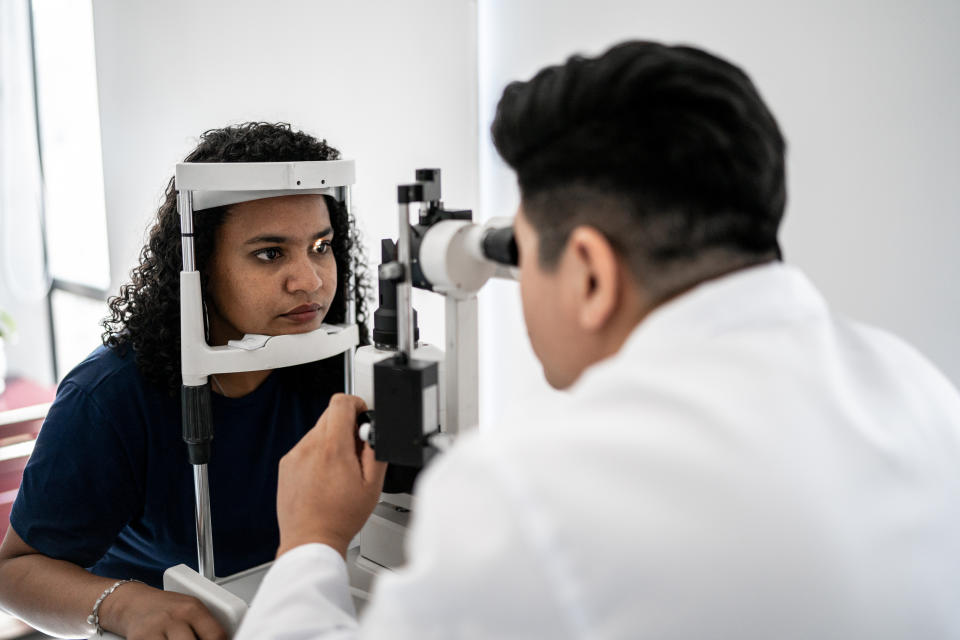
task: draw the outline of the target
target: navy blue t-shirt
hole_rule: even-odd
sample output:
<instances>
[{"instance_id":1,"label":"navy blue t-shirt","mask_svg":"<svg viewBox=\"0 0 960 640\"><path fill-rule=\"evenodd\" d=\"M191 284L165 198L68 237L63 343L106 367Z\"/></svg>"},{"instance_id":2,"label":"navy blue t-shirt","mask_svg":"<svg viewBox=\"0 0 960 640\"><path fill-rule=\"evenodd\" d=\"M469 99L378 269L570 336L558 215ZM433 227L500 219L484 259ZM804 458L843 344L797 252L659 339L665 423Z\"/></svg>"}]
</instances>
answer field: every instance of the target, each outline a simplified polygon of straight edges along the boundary
<instances>
[{"instance_id":1,"label":"navy blue t-shirt","mask_svg":"<svg viewBox=\"0 0 960 640\"><path fill-rule=\"evenodd\" d=\"M103 577L136 578L159 588L165 568L182 563L197 569L193 477L181 431L180 398L144 381L137 368L132 349L121 355L117 350L100 347L64 379L41 430L11 513L11 525L27 544L48 556L73 562ZM329 402L330 393L304 393L285 388L274 372L252 393L234 400L212 393L214 437L208 468L212 511L212 528L217 576L227 576L273 559L279 542L276 506L278 461L314 424Z\"/></svg>"}]
</instances>

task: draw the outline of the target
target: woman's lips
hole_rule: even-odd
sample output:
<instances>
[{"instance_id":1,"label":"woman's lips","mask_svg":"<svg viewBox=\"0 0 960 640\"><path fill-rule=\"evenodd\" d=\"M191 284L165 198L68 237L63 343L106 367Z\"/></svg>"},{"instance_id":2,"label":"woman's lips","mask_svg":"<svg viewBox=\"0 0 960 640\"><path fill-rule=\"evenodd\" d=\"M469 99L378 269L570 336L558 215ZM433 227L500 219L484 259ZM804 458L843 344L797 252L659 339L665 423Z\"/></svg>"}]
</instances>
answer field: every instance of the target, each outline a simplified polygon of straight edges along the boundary
<instances>
[{"instance_id":1,"label":"woman's lips","mask_svg":"<svg viewBox=\"0 0 960 640\"><path fill-rule=\"evenodd\" d=\"M316 304L311 305L302 305L280 316L297 323L306 323L312 321L317 318L321 311L322 307Z\"/></svg>"}]
</instances>

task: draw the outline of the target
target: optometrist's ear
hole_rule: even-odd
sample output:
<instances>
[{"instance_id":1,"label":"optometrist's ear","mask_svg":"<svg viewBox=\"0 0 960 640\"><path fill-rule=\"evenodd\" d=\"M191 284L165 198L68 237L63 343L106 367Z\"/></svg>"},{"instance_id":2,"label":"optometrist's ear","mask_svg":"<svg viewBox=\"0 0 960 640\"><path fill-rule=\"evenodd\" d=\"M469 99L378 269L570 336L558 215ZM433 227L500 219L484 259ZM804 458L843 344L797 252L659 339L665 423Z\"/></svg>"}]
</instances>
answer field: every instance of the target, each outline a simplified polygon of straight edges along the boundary
<instances>
[{"instance_id":1,"label":"optometrist's ear","mask_svg":"<svg viewBox=\"0 0 960 640\"><path fill-rule=\"evenodd\" d=\"M618 255L606 237L592 226L579 226L572 231L567 244L567 259L571 261L569 273L577 310L576 315L577 320L583 330L593 332L603 329L614 314L620 301L620 290L623 276Z\"/></svg>"}]
</instances>

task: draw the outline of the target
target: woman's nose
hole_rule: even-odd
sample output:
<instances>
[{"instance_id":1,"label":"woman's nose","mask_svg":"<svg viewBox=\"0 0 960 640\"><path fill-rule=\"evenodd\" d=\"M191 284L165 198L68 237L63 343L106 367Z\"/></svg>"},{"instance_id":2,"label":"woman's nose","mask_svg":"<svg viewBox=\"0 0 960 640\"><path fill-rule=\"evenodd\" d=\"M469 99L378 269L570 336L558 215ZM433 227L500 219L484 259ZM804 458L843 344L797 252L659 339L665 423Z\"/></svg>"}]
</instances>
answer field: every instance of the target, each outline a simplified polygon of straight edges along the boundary
<instances>
[{"instance_id":1,"label":"woman's nose","mask_svg":"<svg viewBox=\"0 0 960 640\"><path fill-rule=\"evenodd\" d=\"M313 292L323 287L324 282L322 270L319 266L312 261L309 256L305 256L293 263L286 279L286 287L289 293L300 291Z\"/></svg>"}]
</instances>

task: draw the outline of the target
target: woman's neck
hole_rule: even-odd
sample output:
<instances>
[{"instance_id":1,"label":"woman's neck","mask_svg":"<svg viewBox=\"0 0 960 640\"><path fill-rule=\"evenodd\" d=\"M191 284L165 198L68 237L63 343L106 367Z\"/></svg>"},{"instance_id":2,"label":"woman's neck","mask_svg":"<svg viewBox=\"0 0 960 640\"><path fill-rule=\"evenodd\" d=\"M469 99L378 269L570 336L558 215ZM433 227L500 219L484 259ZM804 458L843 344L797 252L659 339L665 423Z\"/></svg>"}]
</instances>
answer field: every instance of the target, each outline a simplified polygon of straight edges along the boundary
<instances>
[{"instance_id":1,"label":"woman's neck","mask_svg":"<svg viewBox=\"0 0 960 640\"><path fill-rule=\"evenodd\" d=\"M229 398L237 398L242 397L256 390L267 378L273 370L262 370L260 371L242 372L215 374L210 376L211 389L215 392Z\"/></svg>"},{"instance_id":2,"label":"woman's neck","mask_svg":"<svg viewBox=\"0 0 960 640\"><path fill-rule=\"evenodd\" d=\"M273 370L266 370L215 374L210 376L211 387L216 393L229 398L240 398L256 390L266 379ZM213 346L219 346L226 345L230 339L243 339L243 334L222 319L215 307L211 305L208 309L209 333L209 343Z\"/></svg>"}]
</instances>

